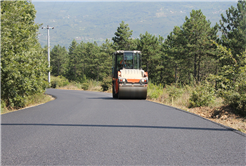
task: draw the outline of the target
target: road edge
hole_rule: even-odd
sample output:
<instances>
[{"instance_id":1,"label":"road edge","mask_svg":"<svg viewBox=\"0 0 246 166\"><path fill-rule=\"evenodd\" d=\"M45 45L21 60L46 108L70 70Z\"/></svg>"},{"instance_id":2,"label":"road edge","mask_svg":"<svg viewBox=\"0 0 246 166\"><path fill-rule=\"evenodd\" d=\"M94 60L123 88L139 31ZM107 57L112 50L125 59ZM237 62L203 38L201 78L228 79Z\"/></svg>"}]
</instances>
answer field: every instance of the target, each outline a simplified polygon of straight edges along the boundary
<instances>
[{"instance_id":1,"label":"road edge","mask_svg":"<svg viewBox=\"0 0 246 166\"><path fill-rule=\"evenodd\" d=\"M232 128L228 126L226 126L222 124L212 121L209 119L203 117L194 113L188 111L182 110L182 109L167 105L157 102L151 101L146 99L146 101L154 103L159 105L163 105L177 110L182 112L187 113L192 115L203 119L218 125L228 130L229 131L235 132L235 133L240 135L246 137L246 134L236 129Z\"/></svg>"}]
</instances>

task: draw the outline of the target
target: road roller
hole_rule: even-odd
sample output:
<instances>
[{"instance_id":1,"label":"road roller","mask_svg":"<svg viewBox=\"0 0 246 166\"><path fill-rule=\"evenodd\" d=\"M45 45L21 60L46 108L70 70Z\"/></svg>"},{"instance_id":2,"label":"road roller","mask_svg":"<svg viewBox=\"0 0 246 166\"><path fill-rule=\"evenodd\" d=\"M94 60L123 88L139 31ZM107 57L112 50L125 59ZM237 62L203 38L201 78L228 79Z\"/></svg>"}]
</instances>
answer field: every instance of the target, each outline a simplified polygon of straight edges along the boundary
<instances>
[{"instance_id":1,"label":"road roller","mask_svg":"<svg viewBox=\"0 0 246 166\"><path fill-rule=\"evenodd\" d=\"M141 62L142 58L141 51L136 51L138 50L131 51L119 50L115 52L114 52L113 56L112 79L112 94L113 98L126 99L146 99L147 95L148 77L148 73L144 71L141 67Z\"/></svg>"}]
</instances>

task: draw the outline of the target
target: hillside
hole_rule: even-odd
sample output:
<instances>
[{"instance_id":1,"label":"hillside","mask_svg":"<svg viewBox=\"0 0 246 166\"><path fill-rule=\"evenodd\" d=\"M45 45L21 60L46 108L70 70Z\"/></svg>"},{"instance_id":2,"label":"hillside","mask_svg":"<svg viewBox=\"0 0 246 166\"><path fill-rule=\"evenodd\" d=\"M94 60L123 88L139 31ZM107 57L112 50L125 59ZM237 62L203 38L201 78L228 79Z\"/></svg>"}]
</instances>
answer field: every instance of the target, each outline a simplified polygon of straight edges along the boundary
<instances>
[{"instance_id":1,"label":"hillside","mask_svg":"<svg viewBox=\"0 0 246 166\"><path fill-rule=\"evenodd\" d=\"M103 43L107 37L110 39L114 36L114 34L121 21L125 21L133 31L132 37L136 38L147 31L152 34L164 36L165 37L173 30L174 26L178 26L182 25L185 19L185 16L188 16L192 9L201 9L204 15L211 21L213 25L221 19L221 13L224 13L231 5L236 6L236 2L157 2L33 2L37 11L37 16L34 22L41 24L44 26L50 25L55 27L55 29L50 31L51 47L58 44L68 47L73 39L76 39L77 41L92 42L96 41L99 44ZM40 29L39 40L42 46L47 45L47 30Z\"/></svg>"}]
</instances>

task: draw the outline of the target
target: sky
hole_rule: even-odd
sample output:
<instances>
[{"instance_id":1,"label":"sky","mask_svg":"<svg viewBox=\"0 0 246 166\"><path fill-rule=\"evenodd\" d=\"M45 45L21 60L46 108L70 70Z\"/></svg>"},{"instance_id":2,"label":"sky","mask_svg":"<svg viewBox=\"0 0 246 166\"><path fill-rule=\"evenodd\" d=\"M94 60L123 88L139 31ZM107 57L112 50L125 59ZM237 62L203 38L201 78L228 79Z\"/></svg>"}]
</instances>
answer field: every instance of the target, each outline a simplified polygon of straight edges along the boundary
<instances>
[{"instance_id":1,"label":"sky","mask_svg":"<svg viewBox=\"0 0 246 166\"><path fill-rule=\"evenodd\" d=\"M235 2L235 1L237 2L238 0L31 0L34 2L65 2L63 1L70 2L175 2L173 1L180 2L186 1L193 2L213 2L217 1L222 2L231 2L229 1Z\"/></svg>"}]
</instances>

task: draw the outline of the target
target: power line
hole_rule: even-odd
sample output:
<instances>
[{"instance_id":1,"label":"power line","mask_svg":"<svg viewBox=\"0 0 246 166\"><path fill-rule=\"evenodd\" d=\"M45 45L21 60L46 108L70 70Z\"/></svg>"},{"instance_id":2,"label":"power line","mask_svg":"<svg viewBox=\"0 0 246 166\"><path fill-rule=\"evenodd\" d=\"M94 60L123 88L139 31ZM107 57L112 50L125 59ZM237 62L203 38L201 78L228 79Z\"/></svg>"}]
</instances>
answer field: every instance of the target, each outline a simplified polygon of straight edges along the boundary
<instances>
[{"instance_id":1,"label":"power line","mask_svg":"<svg viewBox=\"0 0 246 166\"><path fill-rule=\"evenodd\" d=\"M55 1L53 6L52 9L52 11L51 9L48 16L50 16L51 12L55 11L53 10L56 4L56 1Z\"/></svg>"},{"instance_id":2,"label":"power line","mask_svg":"<svg viewBox=\"0 0 246 166\"><path fill-rule=\"evenodd\" d=\"M74 2L75 1L73 1L65 14L66 15L71 8L71 7Z\"/></svg>"}]
</instances>

